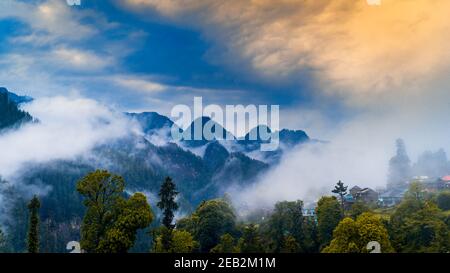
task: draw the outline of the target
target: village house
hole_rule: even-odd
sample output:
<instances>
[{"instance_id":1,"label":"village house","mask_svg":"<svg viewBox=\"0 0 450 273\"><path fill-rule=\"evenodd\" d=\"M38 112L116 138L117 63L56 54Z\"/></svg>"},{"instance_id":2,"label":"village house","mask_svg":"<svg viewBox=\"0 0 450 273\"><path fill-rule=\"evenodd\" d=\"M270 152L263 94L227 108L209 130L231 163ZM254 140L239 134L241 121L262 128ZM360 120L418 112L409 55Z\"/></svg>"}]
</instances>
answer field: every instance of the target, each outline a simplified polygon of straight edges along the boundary
<instances>
[{"instance_id":1,"label":"village house","mask_svg":"<svg viewBox=\"0 0 450 273\"><path fill-rule=\"evenodd\" d=\"M379 193L374 190L370 188L361 188L357 186L354 186L354 187L350 189L350 194L352 197L354 202L355 201L361 201L367 203L375 203L378 201Z\"/></svg>"},{"instance_id":2,"label":"village house","mask_svg":"<svg viewBox=\"0 0 450 273\"><path fill-rule=\"evenodd\" d=\"M444 176L439 179L443 185L444 189L450 189L450 175L445 175L447 176Z\"/></svg>"},{"instance_id":3,"label":"village house","mask_svg":"<svg viewBox=\"0 0 450 273\"><path fill-rule=\"evenodd\" d=\"M416 176L411 179L408 184L402 187L393 187L389 188L385 191L380 194L378 202L380 206L387 207L394 206L400 203L408 189L408 185L414 182L419 182L423 187L426 192L434 193L448 189L450 189L450 175L439 178L432 178L428 176Z\"/></svg>"},{"instance_id":4,"label":"village house","mask_svg":"<svg viewBox=\"0 0 450 273\"><path fill-rule=\"evenodd\" d=\"M378 204L383 207L389 207L394 206L401 202L407 190L407 187L394 187L396 188L391 188L385 191L379 195Z\"/></svg>"}]
</instances>

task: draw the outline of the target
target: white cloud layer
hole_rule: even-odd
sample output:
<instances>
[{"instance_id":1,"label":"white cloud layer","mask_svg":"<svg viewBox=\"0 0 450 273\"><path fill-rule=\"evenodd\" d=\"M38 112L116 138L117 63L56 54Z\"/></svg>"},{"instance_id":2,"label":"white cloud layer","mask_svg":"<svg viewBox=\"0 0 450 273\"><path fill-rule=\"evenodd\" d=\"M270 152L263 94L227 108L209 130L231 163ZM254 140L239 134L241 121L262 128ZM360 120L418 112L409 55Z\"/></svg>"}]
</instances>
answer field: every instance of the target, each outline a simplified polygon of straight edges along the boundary
<instances>
[{"instance_id":1,"label":"white cloud layer","mask_svg":"<svg viewBox=\"0 0 450 273\"><path fill-rule=\"evenodd\" d=\"M46 162L57 159L71 159L89 152L94 146L111 141L129 134L134 127L125 117L92 100L81 98L54 97L38 99L25 106L25 110L38 119L40 123L28 124L17 130L0 135L0 145L2 153L0 160L0 175L7 178L15 173L26 163L37 163Z\"/></svg>"}]
</instances>

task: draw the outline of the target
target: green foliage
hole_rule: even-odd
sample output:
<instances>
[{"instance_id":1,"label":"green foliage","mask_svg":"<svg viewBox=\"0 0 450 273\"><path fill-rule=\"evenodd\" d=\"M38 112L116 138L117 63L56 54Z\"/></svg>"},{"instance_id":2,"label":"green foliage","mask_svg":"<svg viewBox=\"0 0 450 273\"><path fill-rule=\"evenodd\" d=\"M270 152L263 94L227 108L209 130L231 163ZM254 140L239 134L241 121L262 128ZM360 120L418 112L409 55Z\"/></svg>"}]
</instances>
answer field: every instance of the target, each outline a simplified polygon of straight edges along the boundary
<instances>
[{"instance_id":1,"label":"green foliage","mask_svg":"<svg viewBox=\"0 0 450 273\"><path fill-rule=\"evenodd\" d=\"M289 235L293 236L297 242L303 242L304 237L303 230L303 214L302 212L303 202L299 200L292 202L285 201L276 203L274 210L267 221L262 224L261 228L264 235L264 240L268 243L267 247L269 251L280 252L283 247L285 237Z\"/></svg>"},{"instance_id":2,"label":"green foliage","mask_svg":"<svg viewBox=\"0 0 450 273\"><path fill-rule=\"evenodd\" d=\"M388 253L393 251L389 238L388 232L383 223L380 217L371 213L364 213L357 217L356 221L348 217L343 219L336 228L333 233L333 238L329 246L325 247L322 252L327 253L364 253L368 252L367 248L367 244L372 241L380 243L382 252Z\"/></svg>"},{"instance_id":3,"label":"green foliage","mask_svg":"<svg viewBox=\"0 0 450 273\"><path fill-rule=\"evenodd\" d=\"M198 242L195 241L193 237L189 232L182 230L173 230L172 233L172 245L171 243L173 253L189 253L194 252L197 248L198 250Z\"/></svg>"},{"instance_id":4,"label":"green foliage","mask_svg":"<svg viewBox=\"0 0 450 273\"><path fill-rule=\"evenodd\" d=\"M406 197L393 214L391 218L391 224L390 226L392 239L395 247L398 252L417 252L421 253L446 252L450 251L450 239L447 225L442 211L432 202L424 200L420 191L414 184Z\"/></svg>"},{"instance_id":5,"label":"green foliage","mask_svg":"<svg viewBox=\"0 0 450 273\"><path fill-rule=\"evenodd\" d=\"M317 210L317 218L318 224L317 228L318 234L318 239L322 247L328 245L331 241L333 234L334 229L337 227L341 219L341 212L340 205L336 197L324 196L318 202L316 210Z\"/></svg>"},{"instance_id":6,"label":"green foliage","mask_svg":"<svg viewBox=\"0 0 450 273\"><path fill-rule=\"evenodd\" d=\"M164 226L163 225L160 229L159 234L160 232L160 246L164 252L169 252L171 248L172 234L172 229Z\"/></svg>"},{"instance_id":7,"label":"green foliage","mask_svg":"<svg viewBox=\"0 0 450 273\"><path fill-rule=\"evenodd\" d=\"M231 235L227 233L220 237L220 243L213 248L212 248L210 252L213 253L232 253L237 252L237 250L235 244L235 240L232 235Z\"/></svg>"},{"instance_id":8,"label":"green foliage","mask_svg":"<svg viewBox=\"0 0 450 273\"><path fill-rule=\"evenodd\" d=\"M296 253L301 251L301 248L299 244L293 236L289 235L283 240L283 245L281 251L283 253Z\"/></svg>"},{"instance_id":9,"label":"green foliage","mask_svg":"<svg viewBox=\"0 0 450 273\"><path fill-rule=\"evenodd\" d=\"M31 200L28 206L30 218L29 218L28 243L28 252L31 253L38 253L39 251L39 214L40 202L37 196L35 195Z\"/></svg>"},{"instance_id":10,"label":"green foliage","mask_svg":"<svg viewBox=\"0 0 450 273\"><path fill-rule=\"evenodd\" d=\"M303 228L304 239L302 240L303 251L307 253L315 253L319 251L320 247L320 245L318 237L318 231L317 224L315 219L311 217L304 217Z\"/></svg>"},{"instance_id":11,"label":"green foliage","mask_svg":"<svg viewBox=\"0 0 450 273\"><path fill-rule=\"evenodd\" d=\"M112 224L112 226L106 231L104 239L99 242L98 252L113 253L127 252L128 249L132 247L135 241L137 230L147 227L149 225L153 218L150 206L147 201L146 197L141 193L136 193L125 201L117 218Z\"/></svg>"},{"instance_id":12,"label":"green foliage","mask_svg":"<svg viewBox=\"0 0 450 273\"><path fill-rule=\"evenodd\" d=\"M176 224L176 228L181 230L185 230L190 232L193 234L195 234L197 226L198 218L198 217L194 212L193 214L187 217L177 220Z\"/></svg>"},{"instance_id":13,"label":"green foliage","mask_svg":"<svg viewBox=\"0 0 450 273\"><path fill-rule=\"evenodd\" d=\"M419 182L415 181L411 183L408 190L405 194L403 202L404 201L408 202L410 201L414 202L415 201L417 205L423 204L423 202L425 199L425 193L423 185Z\"/></svg>"},{"instance_id":14,"label":"green foliage","mask_svg":"<svg viewBox=\"0 0 450 273\"><path fill-rule=\"evenodd\" d=\"M190 232L199 243L201 252L209 252L212 248L218 244L221 236L226 233L233 233L235 230L235 225L236 217L233 209L230 204L223 199L214 199L212 200L202 202L191 216L186 219L178 221L177 226L178 229L184 229Z\"/></svg>"},{"instance_id":15,"label":"green foliage","mask_svg":"<svg viewBox=\"0 0 450 273\"><path fill-rule=\"evenodd\" d=\"M158 208L163 209L163 218L162 222L164 226L170 229L173 228L172 222L174 217L174 213L179 207L175 200L178 193L175 188L175 185L170 177L167 177L161 186L159 193L160 200L157 204Z\"/></svg>"},{"instance_id":16,"label":"green foliage","mask_svg":"<svg viewBox=\"0 0 450 273\"><path fill-rule=\"evenodd\" d=\"M237 247L237 251L241 253L262 253L264 252L264 248L261 237L260 237L257 226L253 224L248 224L250 225L245 226L242 236L239 240L238 243Z\"/></svg>"},{"instance_id":17,"label":"green foliage","mask_svg":"<svg viewBox=\"0 0 450 273\"><path fill-rule=\"evenodd\" d=\"M122 252L126 252L133 246L136 236L137 230L147 227L153 219L153 214L145 196L140 193L136 193L127 200L123 196L123 192L125 185L123 178L102 170L98 170L89 174L78 182L77 187L78 192L85 197L84 203L87 208L85 216L81 228L81 245L82 249L88 252L106 252L111 253Z\"/></svg>"},{"instance_id":18,"label":"green foliage","mask_svg":"<svg viewBox=\"0 0 450 273\"><path fill-rule=\"evenodd\" d=\"M195 241L191 233L184 230L180 230L174 229L173 230L163 227L165 234L169 236L169 242L168 247L163 245L162 241L163 239L161 234L156 239L154 249L155 253L190 253L195 252L198 248L198 242Z\"/></svg>"},{"instance_id":19,"label":"green foliage","mask_svg":"<svg viewBox=\"0 0 450 273\"><path fill-rule=\"evenodd\" d=\"M370 210L369 206L364 202L360 201L356 201L351 207L350 211L348 212L348 216L355 220L358 216L366 212L369 212Z\"/></svg>"},{"instance_id":20,"label":"green foliage","mask_svg":"<svg viewBox=\"0 0 450 273\"><path fill-rule=\"evenodd\" d=\"M450 210L450 191L445 191L440 193L439 193L436 199L437 206L441 209L441 210L446 211Z\"/></svg>"}]
</instances>

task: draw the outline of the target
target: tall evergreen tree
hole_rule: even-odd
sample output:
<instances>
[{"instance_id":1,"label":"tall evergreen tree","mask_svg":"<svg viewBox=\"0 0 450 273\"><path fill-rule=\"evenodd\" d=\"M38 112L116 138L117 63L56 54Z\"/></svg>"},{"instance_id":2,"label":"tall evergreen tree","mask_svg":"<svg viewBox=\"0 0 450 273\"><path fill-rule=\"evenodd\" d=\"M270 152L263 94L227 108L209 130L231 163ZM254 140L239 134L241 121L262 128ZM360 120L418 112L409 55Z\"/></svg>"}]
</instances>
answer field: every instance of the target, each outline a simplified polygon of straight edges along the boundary
<instances>
[{"instance_id":1,"label":"tall evergreen tree","mask_svg":"<svg viewBox=\"0 0 450 273\"><path fill-rule=\"evenodd\" d=\"M175 200L178 193L175 185L170 177L166 177L160 188L159 194L160 200L157 204L158 208L163 209L163 220L162 218L163 227L159 229L160 235L161 247L164 251L168 251L171 249L172 233L174 227L173 223L174 213L179 207Z\"/></svg>"},{"instance_id":2,"label":"tall evergreen tree","mask_svg":"<svg viewBox=\"0 0 450 273\"><path fill-rule=\"evenodd\" d=\"M166 177L165 181L162 184L159 193L160 200L157 204L158 208L163 209L163 217L162 222L165 227L169 229L173 228L172 222L174 217L174 213L179 207L175 200L175 199L178 194L177 190L175 185L170 177Z\"/></svg>"},{"instance_id":3,"label":"tall evergreen tree","mask_svg":"<svg viewBox=\"0 0 450 273\"><path fill-rule=\"evenodd\" d=\"M405 144L401 138L396 141L396 155L390 159L389 164L388 187L392 187L405 185L411 176L411 171L410 160L407 154Z\"/></svg>"},{"instance_id":4,"label":"tall evergreen tree","mask_svg":"<svg viewBox=\"0 0 450 273\"><path fill-rule=\"evenodd\" d=\"M29 219L28 241L28 252L31 253L38 253L39 251L39 214L40 202L37 196L35 195L31 200L28 206L30 218Z\"/></svg>"},{"instance_id":5,"label":"tall evergreen tree","mask_svg":"<svg viewBox=\"0 0 450 273\"><path fill-rule=\"evenodd\" d=\"M334 193L339 195L341 202L341 213L343 217L344 215L344 197L347 193L347 190L348 186L344 186L344 184L340 179L337 184L333 190L331 191Z\"/></svg>"}]
</instances>

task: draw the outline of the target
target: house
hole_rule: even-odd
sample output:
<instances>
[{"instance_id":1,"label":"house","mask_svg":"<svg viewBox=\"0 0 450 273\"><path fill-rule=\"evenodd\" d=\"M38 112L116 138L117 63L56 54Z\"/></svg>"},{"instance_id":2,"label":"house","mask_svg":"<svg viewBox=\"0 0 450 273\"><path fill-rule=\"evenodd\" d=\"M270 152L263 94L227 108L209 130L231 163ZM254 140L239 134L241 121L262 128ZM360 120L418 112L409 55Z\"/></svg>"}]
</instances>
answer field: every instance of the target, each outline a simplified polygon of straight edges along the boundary
<instances>
[{"instance_id":1,"label":"house","mask_svg":"<svg viewBox=\"0 0 450 273\"><path fill-rule=\"evenodd\" d=\"M355 196L356 196L357 193L363 189L359 188L361 187L355 186L353 187L349 190L350 194L350 195Z\"/></svg>"},{"instance_id":2,"label":"house","mask_svg":"<svg viewBox=\"0 0 450 273\"><path fill-rule=\"evenodd\" d=\"M316 215L315 208L303 208L303 211L302 212L304 217L314 217L315 219Z\"/></svg>"},{"instance_id":3,"label":"house","mask_svg":"<svg viewBox=\"0 0 450 273\"><path fill-rule=\"evenodd\" d=\"M448 184L447 184L446 179L449 179L450 177L443 177L438 179L434 178L431 178L427 176L416 176L415 178L414 176L411 182L418 182L422 184L426 192L436 192L444 190Z\"/></svg>"},{"instance_id":4,"label":"house","mask_svg":"<svg viewBox=\"0 0 450 273\"><path fill-rule=\"evenodd\" d=\"M350 194L348 194L352 197L353 201L361 201L367 203L374 203L378 201L378 192L370 188L361 188L357 186L354 186L354 187L350 189ZM350 202L350 197L349 200Z\"/></svg>"},{"instance_id":5,"label":"house","mask_svg":"<svg viewBox=\"0 0 450 273\"><path fill-rule=\"evenodd\" d=\"M447 176L444 176L439 179L442 184L443 184L443 188L446 189L450 189L450 175L445 175Z\"/></svg>"},{"instance_id":6,"label":"house","mask_svg":"<svg viewBox=\"0 0 450 273\"><path fill-rule=\"evenodd\" d=\"M396 188L391 188L388 190L380 194L378 200L378 204L383 207L389 207L394 206L401 202L405 193L406 193L407 189L406 187L394 187Z\"/></svg>"},{"instance_id":7,"label":"house","mask_svg":"<svg viewBox=\"0 0 450 273\"><path fill-rule=\"evenodd\" d=\"M306 218L308 220L312 221L317 224L317 218L316 209L314 208L303 208L302 213L304 218Z\"/></svg>"},{"instance_id":8,"label":"house","mask_svg":"<svg viewBox=\"0 0 450 273\"><path fill-rule=\"evenodd\" d=\"M356 200L360 200L366 203L374 203L378 201L379 194L375 191L370 188L364 188L359 191L356 196Z\"/></svg>"},{"instance_id":9,"label":"house","mask_svg":"<svg viewBox=\"0 0 450 273\"><path fill-rule=\"evenodd\" d=\"M356 200L355 199L352 194L349 194L345 195L343 199L344 199L344 209L346 210L350 209Z\"/></svg>"}]
</instances>

